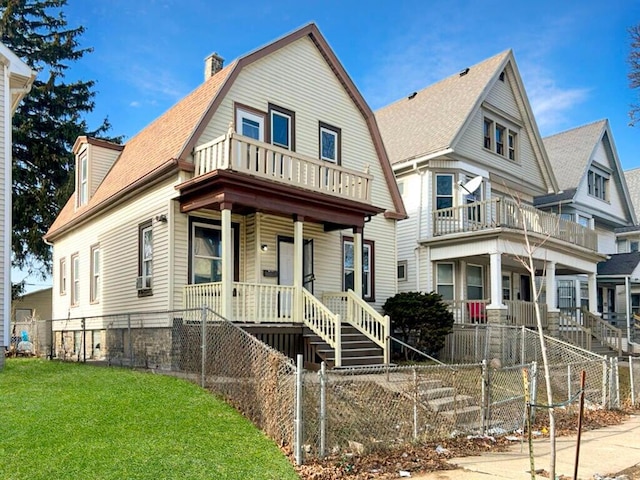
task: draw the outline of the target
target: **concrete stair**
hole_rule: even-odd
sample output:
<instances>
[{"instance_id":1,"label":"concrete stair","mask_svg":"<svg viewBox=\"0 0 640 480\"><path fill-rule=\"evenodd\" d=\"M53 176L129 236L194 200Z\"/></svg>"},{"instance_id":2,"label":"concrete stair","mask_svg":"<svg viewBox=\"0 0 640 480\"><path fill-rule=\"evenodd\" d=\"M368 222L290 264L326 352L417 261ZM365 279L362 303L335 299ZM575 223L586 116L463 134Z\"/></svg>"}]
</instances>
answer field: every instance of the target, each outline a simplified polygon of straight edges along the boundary
<instances>
[{"instance_id":1,"label":"concrete stair","mask_svg":"<svg viewBox=\"0 0 640 480\"><path fill-rule=\"evenodd\" d=\"M430 380L422 384L419 392L420 398L427 408L447 419L450 423L460 425L471 425L478 422L481 408L475 404L476 400L471 395L456 395L454 388L443 385L442 380Z\"/></svg>"},{"instance_id":2,"label":"concrete stair","mask_svg":"<svg viewBox=\"0 0 640 480\"><path fill-rule=\"evenodd\" d=\"M384 365L384 359L383 350L376 344L354 327L348 324L343 323L341 327L342 362L341 366L350 368L367 366L380 365ZM309 329L305 328L303 335L305 340L314 352L319 362L324 361L329 368L335 368L335 350Z\"/></svg>"}]
</instances>

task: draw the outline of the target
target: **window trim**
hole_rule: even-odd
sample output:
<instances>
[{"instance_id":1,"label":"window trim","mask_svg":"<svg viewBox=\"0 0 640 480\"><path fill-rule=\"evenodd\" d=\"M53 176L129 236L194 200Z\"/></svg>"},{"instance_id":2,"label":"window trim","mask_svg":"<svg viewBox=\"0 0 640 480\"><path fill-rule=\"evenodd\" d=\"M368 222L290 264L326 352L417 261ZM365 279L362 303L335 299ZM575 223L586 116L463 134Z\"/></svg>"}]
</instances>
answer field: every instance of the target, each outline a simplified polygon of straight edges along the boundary
<instances>
[{"instance_id":1,"label":"window trim","mask_svg":"<svg viewBox=\"0 0 640 480\"><path fill-rule=\"evenodd\" d=\"M435 210L443 210L438 208L438 197L446 198L451 198L451 207L446 207L442 209L450 208L454 208L456 206L455 189L455 181L456 175L452 173L446 173L435 173L434 180L434 200ZM447 176L451 178L451 195L442 195L438 194L438 177L442 177Z\"/></svg>"},{"instance_id":2,"label":"window trim","mask_svg":"<svg viewBox=\"0 0 640 480\"><path fill-rule=\"evenodd\" d=\"M266 120L267 114L263 111L241 103L234 102L234 129L236 133L242 135L240 118L242 114L246 114L247 118L255 117L260 125L259 133L260 133L258 141L264 142L266 131L267 122Z\"/></svg>"},{"instance_id":3,"label":"window trim","mask_svg":"<svg viewBox=\"0 0 640 480\"><path fill-rule=\"evenodd\" d=\"M194 224L199 224L208 228L217 228L221 230L222 224L220 220L193 216L189 216L188 245L188 284L193 286L193 240ZM240 224L233 221L231 225L233 232L234 269L234 281L239 283L240 279Z\"/></svg>"},{"instance_id":4,"label":"window trim","mask_svg":"<svg viewBox=\"0 0 640 480\"><path fill-rule=\"evenodd\" d=\"M62 257L59 261L59 295L64 296L67 292L67 280L68 280L66 268L66 257Z\"/></svg>"},{"instance_id":5,"label":"window trim","mask_svg":"<svg viewBox=\"0 0 640 480\"><path fill-rule=\"evenodd\" d=\"M77 208L87 204L89 199L89 165L88 146L78 154L77 161Z\"/></svg>"},{"instance_id":6,"label":"window trim","mask_svg":"<svg viewBox=\"0 0 640 480\"><path fill-rule=\"evenodd\" d=\"M100 244L95 244L90 247L90 303L95 304L100 302L101 284L101 269L102 265ZM96 263L98 267L96 273ZM96 262L96 253L98 257Z\"/></svg>"},{"instance_id":7,"label":"window trim","mask_svg":"<svg viewBox=\"0 0 640 480\"><path fill-rule=\"evenodd\" d=\"M321 121L319 121L319 125L318 129L319 135L319 160L325 161L333 163L337 165L341 165L342 161L341 154L342 156L341 141L341 129L339 128ZM334 134L336 139L335 153L336 157L335 160L333 160L323 157L322 140L322 135L323 131L329 132Z\"/></svg>"},{"instance_id":8,"label":"window trim","mask_svg":"<svg viewBox=\"0 0 640 480\"><path fill-rule=\"evenodd\" d=\"M408 280L408 261L406 260L399 260L397 263L397 281L400 282L407 282ZM400 276L400 268L402 268L403 269L404 275Z\"/></svg>"},{"instance_id":9,"label":"window trim","mask_svg":"<svg viewBox=\"0 0 640 480\"><path fill-rule=\"evenodd\" d=\"M71 292L70 307L76 307L79 305L80 285L79 271L80 269L79 252L76 252L70 256L71 262Z\"/></svg>"},{"instance_id":10,"label":"window trim","mask_svg":"<svg viewBox=\"0 0 640 480\"><path fill-rule=\"evenodd\" d=\"M296 144L295 139L296 135L295 118L295 112L286 108L268 102L268 113L266 119L267 124L266 125L265 134L266 142L278 147L295 152L296 150ZM274 112L279 115L289 117L289 140L290 144L288 148L281 145L274 144L272 140L272 124L273 126L272 117Z\"/></svg>"},{"instance_id":11,"label":"window trim","mask_svg":"<svg viewBox=\"0 0 640 480\"><path fill-rule=\"evenodd\" d=\"M368 247L369 255L369 280L368 284L369 288L369 294L365 295L363 292L362 299L368 302L375 302L375 242L371 240L362 239L363 251L363 257L367 249L364 247ZM342 283L343 291L346 291L345 272L345 267L344 263L345 255L345 244L354 244L354 238L351 236L342 236ZM365 266L364 261L362 262L363 270L363 275ZM364 278L363 280L363 290L365 285Z\"/></svg>"},{"instance_id":12,"label":"window trim","mask_svg":"<svg viewBox=\"0 0 640 480\"><path fill-rule=\"evenodd\" d=\"M138 225L138 277L147 277L151 279L149 287L146 287L146 281L142 289L137 289L137 293L138 297L153 296L153 290L154 255L153 240L153 223L151 219L147 220L148 221L143 222ZM144 257L144 234L148 229L151 233L151 259L147 261ZM144 262L150 261L151 269L151 275L144 275Z\"/></svg>"}]
</instances>

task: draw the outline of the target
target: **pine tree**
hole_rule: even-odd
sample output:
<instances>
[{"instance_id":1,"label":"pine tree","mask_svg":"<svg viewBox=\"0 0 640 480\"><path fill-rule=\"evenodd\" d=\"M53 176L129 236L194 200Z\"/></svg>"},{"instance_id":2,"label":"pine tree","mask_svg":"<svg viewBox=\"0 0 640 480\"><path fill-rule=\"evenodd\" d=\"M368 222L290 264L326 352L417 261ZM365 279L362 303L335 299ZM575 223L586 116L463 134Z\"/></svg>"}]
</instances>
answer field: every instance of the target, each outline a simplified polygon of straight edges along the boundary
<instances>
[{"instance_id":1,"label":"pine tree","mask_svg":"<svg viewBox=\"0 0 640 480\"><path fill-rule=\"evenodd\" d=\"M79 60L93 49L80 47L79 38L84 32L84 27L69 28L62 10L68 0L0 0L0 40L38 73L31 91L22 102L13 118L13 219L12 262L14 266L45 276L51 272L51 251L42 238L73 191L74 187L74 157L72 153L73 144L79 135L103 136L110 128L107 118L95 129L90 131L83 116L94 109L94 80L65 81L65 75L70 63Z\"/></svg>"}]
</instances>

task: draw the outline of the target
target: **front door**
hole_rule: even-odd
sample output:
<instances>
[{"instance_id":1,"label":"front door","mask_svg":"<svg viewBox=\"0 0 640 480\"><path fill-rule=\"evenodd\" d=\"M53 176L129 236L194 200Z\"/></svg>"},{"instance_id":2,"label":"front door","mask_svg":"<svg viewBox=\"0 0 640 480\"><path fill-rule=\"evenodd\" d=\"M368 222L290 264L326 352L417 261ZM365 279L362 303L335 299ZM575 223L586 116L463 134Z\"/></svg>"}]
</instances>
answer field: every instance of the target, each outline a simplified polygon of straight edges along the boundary
<instances>
[{"instance_id":1,"label":"front door","mask_svg":"<svg viewBox=\"0 0 640 480\"><path fill-rule=\"evenodd\" d=\"M294 285L294 243L292 238L288 237L278 237L278 285ZM303 250L303 286L313 293L313 283L314 279L313 270L313 240L305 240ZM288 294L279 296L279 317L290 317L293 307L293 298L291 294Z\"/></svg>"}]
</instances>

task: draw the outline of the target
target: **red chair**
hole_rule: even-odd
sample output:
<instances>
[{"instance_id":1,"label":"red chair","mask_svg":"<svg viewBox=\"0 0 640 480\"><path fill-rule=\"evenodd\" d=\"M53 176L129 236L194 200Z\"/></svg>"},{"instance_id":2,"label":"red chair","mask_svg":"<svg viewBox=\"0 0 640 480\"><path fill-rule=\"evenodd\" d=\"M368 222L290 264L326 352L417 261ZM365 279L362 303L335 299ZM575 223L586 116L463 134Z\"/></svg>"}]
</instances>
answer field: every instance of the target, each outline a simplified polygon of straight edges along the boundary
<instances>
[{"instance_id":1,"label":"red chair","mask_svg":"<svg viewBox=\"0 0 640 480\"><path fill-rule=\"evenodd\" d=\"M467 304L468 312L471 323L486 323L486 316L485 303L478 301L469 301Z\"/></svg>"}]
</instances>

